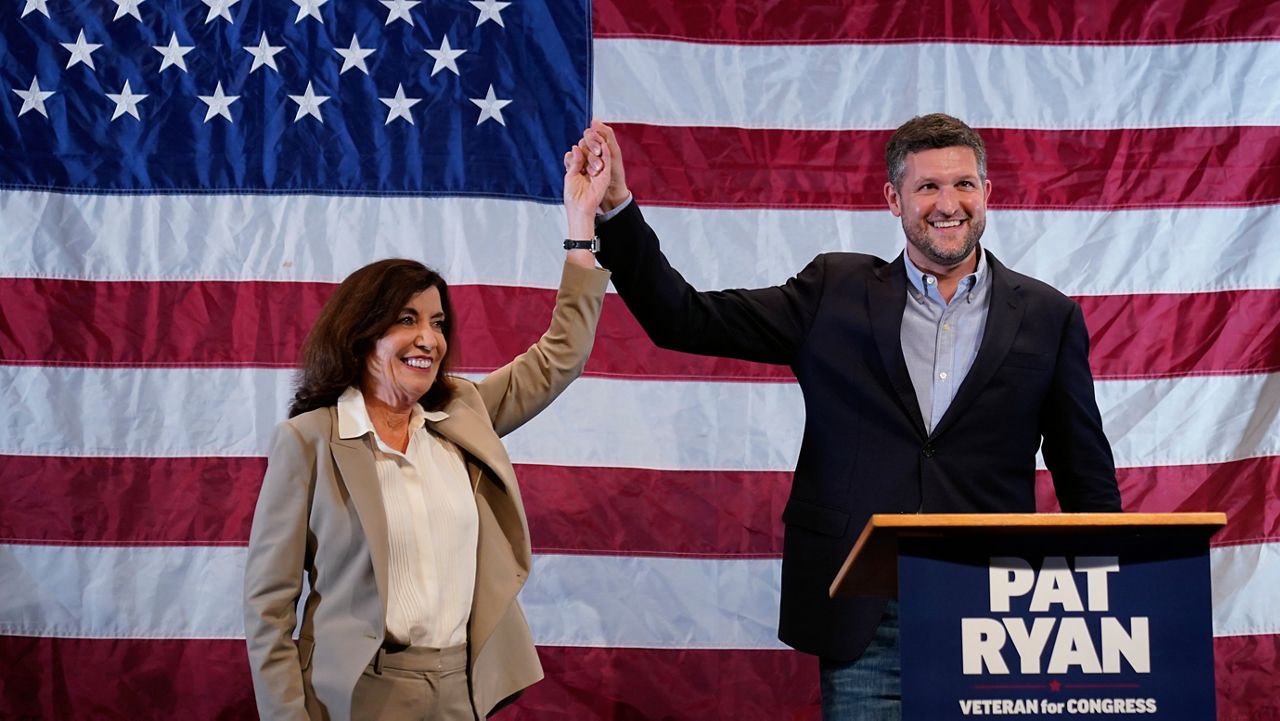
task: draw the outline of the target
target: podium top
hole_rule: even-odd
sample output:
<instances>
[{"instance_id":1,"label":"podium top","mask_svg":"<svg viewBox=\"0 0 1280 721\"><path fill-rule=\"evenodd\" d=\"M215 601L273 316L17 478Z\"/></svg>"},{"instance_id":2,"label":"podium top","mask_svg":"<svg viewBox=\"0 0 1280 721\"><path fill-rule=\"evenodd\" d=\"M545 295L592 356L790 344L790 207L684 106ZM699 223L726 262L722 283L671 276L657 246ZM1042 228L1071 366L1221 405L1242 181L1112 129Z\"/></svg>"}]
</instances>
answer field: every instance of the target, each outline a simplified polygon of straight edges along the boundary
<instances>
[{"instance_id":1,"label":"podium top","mask_svg":"<svg viewBox=\"0 0 1280 721\"><path fill-rule=\"evenodd\" d=\"M829 589L831 597L873 596L896 597L898 538L902 536L925 537L970 536L978 535L1085 534L1162 531L1188 533L1203 532L1206 539L1227 523L1226 514L1218 512L1196 513L1077 513L947 514L875 514L869 520Z\"/></svg>"}]
</instances>

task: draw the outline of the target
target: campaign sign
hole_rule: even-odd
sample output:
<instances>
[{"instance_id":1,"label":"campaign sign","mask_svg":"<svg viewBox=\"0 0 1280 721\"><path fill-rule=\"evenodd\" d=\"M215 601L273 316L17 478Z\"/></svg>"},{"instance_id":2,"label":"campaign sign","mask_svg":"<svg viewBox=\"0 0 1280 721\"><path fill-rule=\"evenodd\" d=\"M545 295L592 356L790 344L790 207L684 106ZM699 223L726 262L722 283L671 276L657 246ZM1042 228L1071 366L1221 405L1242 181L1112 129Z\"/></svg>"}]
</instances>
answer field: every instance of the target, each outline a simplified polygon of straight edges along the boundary
<instances>
[{"instance_id":1,"label":"campaign sign","mask_svg":"<svg viewBox=\"0 0 1280 721\"><path fill-rule=\"evenodd\" d=\"M901 618L903 716L907 720L934 721L975 717L1125 719L1211 719L1215 718L1208 553L1203 535L1127 531L1110 535L997 535L933 538L899 537L899 593Z\"/></svg>"}]
</instances>

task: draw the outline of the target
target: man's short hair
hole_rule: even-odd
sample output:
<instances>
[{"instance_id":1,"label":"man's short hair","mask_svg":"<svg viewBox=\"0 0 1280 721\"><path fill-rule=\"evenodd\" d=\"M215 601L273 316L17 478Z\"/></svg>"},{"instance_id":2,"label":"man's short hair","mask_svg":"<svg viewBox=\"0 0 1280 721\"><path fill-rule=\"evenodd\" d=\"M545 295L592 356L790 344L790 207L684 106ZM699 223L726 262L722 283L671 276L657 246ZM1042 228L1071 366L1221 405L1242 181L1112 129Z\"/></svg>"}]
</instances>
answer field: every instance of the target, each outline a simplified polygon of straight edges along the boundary
<instances>
[{"instance_id":1,"label":"man's short hair","mask_svg":"<svg viewBox=\"0 0 1280 721\"><path fill-rule=\"evenodd\" d=\"M942 113L935 113L916 117L897 128L886 146L885 158L889 181L898 189L905 172L907 155L927 150L954 147L967 147L973 150L977 161L979 176L984 181L987 176L987 164L985 146L979 134L959 119Z\"/></svg>"}]
</instances>

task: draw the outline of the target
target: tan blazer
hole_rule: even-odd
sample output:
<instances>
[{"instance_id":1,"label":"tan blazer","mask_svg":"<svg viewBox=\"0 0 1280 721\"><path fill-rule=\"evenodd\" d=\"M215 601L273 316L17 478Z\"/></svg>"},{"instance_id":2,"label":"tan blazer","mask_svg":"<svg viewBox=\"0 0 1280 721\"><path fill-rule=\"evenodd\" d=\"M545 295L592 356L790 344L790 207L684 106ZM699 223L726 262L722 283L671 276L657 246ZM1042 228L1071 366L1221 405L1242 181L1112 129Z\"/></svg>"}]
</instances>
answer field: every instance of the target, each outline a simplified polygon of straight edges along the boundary
<instances>
[{"instance_id":1,"label":"tan blazer","mask_svg":"<svg viewBox=\"0 0 1280 721\"><path fill-rule=\"evenodd\" d=\"M250 534L245 580L245 631L258 710L263 719L350 719L353 686L382 643L385 629L389 551L385 513L371 454L363 439L340 440L335 406L302 414L277 426ZM469 624L469 668L474 706L482 717L499 702L543 677L528 625L515 598L528 577L531 565L529 533L515 473L500 439L540 412L580 374L591 349L609 273L565 264L550 328L532 348L477 383L456 379L458 394L444 409L449 418L428 424L463 450L480 518L475 593ZM298 642L293 639L304 576L309 584Z\"/></svg>"}]
</instances>

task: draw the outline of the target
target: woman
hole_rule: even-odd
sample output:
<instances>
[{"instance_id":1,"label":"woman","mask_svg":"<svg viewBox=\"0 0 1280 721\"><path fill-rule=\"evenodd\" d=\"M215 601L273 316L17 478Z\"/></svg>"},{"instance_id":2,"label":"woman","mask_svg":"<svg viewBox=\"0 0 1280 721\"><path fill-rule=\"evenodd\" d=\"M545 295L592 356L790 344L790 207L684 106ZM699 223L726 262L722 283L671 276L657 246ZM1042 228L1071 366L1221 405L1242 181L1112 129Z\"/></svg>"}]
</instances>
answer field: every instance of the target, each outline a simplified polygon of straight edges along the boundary
<instances>
[{"instance_id":1,"label":"woman","mask_svg":"<svg viewBox=\"0 0 1280 721\"><path fill-rule=\"evenodd\" d=\"M245 595L246 635L258 709L263 719L481 719L543 676L530 632L516 598L531 568L528 530L513 469L499 439L540 412L581 372L590 350L608 278L588 250L569 250L549 330L526 352L477 383L447 375L448 362L458 353L447 285L436 273L414 261L386 260L367 265L344 280L323 310L305 344L298 390L287 421L277 427L253 522L246 564ZM581 150L566 155L565 199L570 240L594 237L594 213L608 184L608 171L587 175ZM304 577L309 586L296 644L293 638Z\"/></svg>"}]
</instances>

